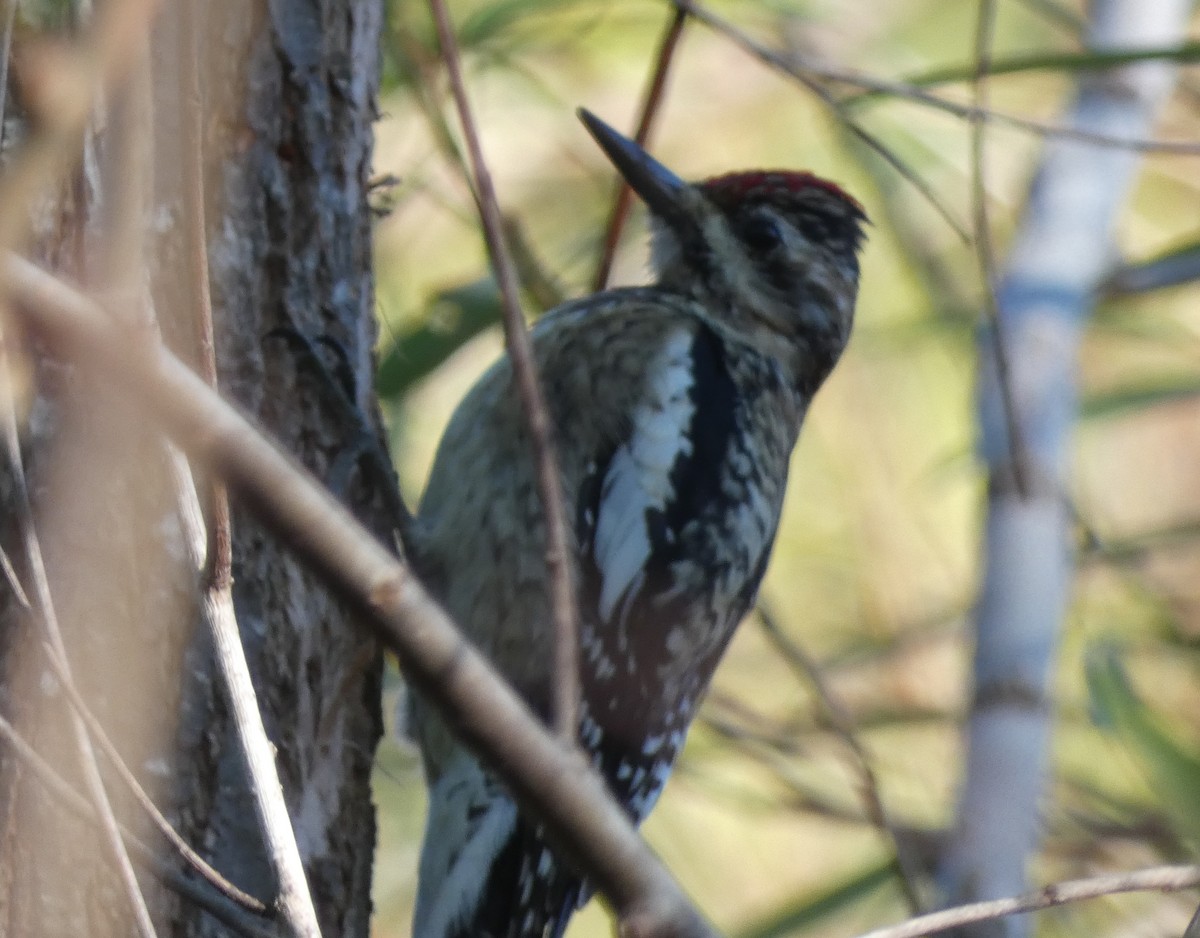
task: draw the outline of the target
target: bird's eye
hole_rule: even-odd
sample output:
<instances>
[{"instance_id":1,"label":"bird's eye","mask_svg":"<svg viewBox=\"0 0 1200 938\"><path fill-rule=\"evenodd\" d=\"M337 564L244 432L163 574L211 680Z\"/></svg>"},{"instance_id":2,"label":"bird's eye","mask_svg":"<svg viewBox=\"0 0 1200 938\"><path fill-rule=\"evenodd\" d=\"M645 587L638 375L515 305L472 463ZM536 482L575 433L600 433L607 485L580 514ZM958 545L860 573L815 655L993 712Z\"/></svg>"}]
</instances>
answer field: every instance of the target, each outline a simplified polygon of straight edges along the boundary
<instances>
[{"instance_id":1,"label":"bird's eye","mask_svg":"<svg viewBox=\"0 0 1200 938\"><path fill-rule=\"evenodd\" d=\"M775 219L767 215L754 215L749 218L743 228L742 234L746 244L755 251L766 252L778 247L783 241L783 234L779 224Z\"/></svg>"}]
</instances>

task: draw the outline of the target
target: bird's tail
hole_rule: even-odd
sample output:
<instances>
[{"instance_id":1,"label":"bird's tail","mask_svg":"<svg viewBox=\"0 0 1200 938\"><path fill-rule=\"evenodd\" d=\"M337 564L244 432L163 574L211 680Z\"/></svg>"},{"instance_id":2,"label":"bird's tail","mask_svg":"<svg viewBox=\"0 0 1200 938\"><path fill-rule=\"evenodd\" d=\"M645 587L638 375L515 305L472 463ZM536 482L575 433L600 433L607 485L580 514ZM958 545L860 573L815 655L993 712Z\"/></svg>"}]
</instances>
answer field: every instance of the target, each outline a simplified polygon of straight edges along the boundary
<instances>
[{"instance_id":1,"label":"bird's tail","mask_svg":"<svg viewBox=\"0 0 1200 938\"><path fill-rule=\"evenodd\" d=\"M430 789L430 804L420 868L413 938L561 938L570 917L586 896L583 882L559 862L542 839L536 827L521 818L514 803L489 773L470 755L459 752Z\"/></svg>"}]
</instances>

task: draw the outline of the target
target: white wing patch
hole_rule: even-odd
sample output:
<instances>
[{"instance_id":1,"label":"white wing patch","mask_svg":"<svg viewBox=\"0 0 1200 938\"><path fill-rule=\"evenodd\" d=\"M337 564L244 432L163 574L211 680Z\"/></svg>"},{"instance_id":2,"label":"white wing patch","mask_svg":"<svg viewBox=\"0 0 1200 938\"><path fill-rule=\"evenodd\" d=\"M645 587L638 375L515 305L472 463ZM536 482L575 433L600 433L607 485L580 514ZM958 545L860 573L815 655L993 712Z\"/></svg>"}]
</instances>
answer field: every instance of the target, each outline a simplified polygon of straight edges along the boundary
<instances>
[{"instance_id":1,"label":"white wing patch","mask_svg":"<svg viewBox=\"0 0 1200 938\"><path fill-rule=\"evenodd\" d=\"M693 449L688 433L695 408L690 396L694 380L691 350L694 336L683 328L671 334L651 367L648 400L634 412L631 438L616 451L609 465L602 486L594 540L594 558L602 579L598 610L603 620L610 621L615 610L635 596L643 581L645 564L652 550L646 519L647 509L663 509L672 497L670 473L678 458L689 455Z\"/></svg>"}]
</instances>

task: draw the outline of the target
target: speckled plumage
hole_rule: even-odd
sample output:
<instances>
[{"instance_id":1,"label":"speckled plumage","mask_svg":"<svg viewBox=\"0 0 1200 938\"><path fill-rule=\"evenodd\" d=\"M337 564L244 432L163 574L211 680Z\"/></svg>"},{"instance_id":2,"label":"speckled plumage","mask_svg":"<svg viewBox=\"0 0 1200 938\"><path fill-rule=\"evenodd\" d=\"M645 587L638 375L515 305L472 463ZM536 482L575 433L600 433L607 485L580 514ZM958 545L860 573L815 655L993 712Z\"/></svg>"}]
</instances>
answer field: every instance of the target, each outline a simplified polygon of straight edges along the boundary
<instances>
[{"instance_id":1,"label":"speckled plumage","mask_svg":"<svg viewBox=\"0 0 1200 938\"><path fill-rule=\"evenodd\" d=\"M581 743L636 822L644 819L660 792L720 655L751 604L769 558L786 484L788 461L807 407L848 339L857 282L862 209L833 185L804 173L735 174L688 186L635 149L591 117L584 120L656 215L655 286L607 291L560 307L538 322L532 339L558 446L564 496L574 524L574 572L581 612ZM478 381L456 412L442 441L419 515L417 552L430 586L474 642L494 661L538 714L549 719L554 653L547 594L543 529L527 432L506 358ZM418 700L413 709L432 795L414 931L416 938L558 936L588 889L546 849L534 825L522 819L495 781Z\"/></svg>"}]
</instances>

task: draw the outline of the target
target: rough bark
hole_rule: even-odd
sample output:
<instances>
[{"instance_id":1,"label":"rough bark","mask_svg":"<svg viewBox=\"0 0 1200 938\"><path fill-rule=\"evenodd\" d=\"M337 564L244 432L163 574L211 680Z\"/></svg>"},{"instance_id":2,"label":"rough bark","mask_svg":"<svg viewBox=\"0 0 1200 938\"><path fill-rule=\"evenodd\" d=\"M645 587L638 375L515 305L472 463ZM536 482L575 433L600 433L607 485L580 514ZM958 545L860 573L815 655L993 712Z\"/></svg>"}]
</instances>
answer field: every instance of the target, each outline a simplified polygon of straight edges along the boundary
<instances>
[{"instance_id":1,"label":"rough bark","mask_svg":"<svg viewBox=\"0 0 1200 938\"><path fill-rule=\"evenodd\" d=\"M385 537L394 495L373 397L374 324L368 188L382 12L380 0L282 0L203 6L202 64L210 253L220 385ZM241 887L270 901L274 889L206 635L195 629L195 576L184 561L160 436L145 420L67 368L44 365L29 437L39 526L73 664L97 714L186 838ZM379 647L281 545L234 505L234 601L323 931L327 935L367 935L375 826L368 782L379 729ZM0 749L0 935L129 934L127 907L97 841L49 799L10 754ZM153 310L170 344L195 361L183 241L176 7L166 6L153 41L155 165L146 217ZM53 763L67 772L77 761L64 720L65 701L47 678L35 625L6 594L0 604L1 708ZM95 260L107 234L95 196L105 179L85 169L40 222L38 259L90 285L103 279ZM146 880L162 936L225 934L224 928ZM139 816L114 782L117 812L126 822ZM13 515L0 515L6 550L13 552ZM100 139L96 164L103 167L107 141Z\"/></svg>"},{"instance_id":2,"label":"rough bark","mask_svg":"<svg viewBox=\"0 0 1200 938\"><path fill-rule=\"evenodd\" d=\"M229 115L210 147L234 158L209 177L221 205L210 242L219 384L364 517L385 518L379 493L359 471L383 452L373 414L373 301L367 183L370 163L381 5L377 1L289 3L220 5L206 28L210 89L242 89L244 104L212 98L215 113ZM327 935L367 935L374 826L368 779L379 728L379 652L373 641L287 551L235 505L233 517L235 603L323 931ZM201 678L188 688L180 751L203 754L181 766L191 787L186 810L191 841L210 845L213 862L260 896L273 888L244 786L221 784L243 772L201 642L191 652ZM195 918L183 933L220 934L215 924Z\"/></svg>"}]
</instances>

